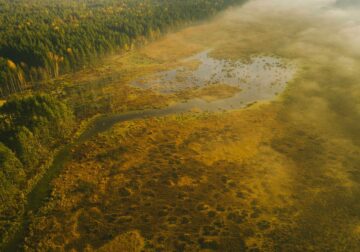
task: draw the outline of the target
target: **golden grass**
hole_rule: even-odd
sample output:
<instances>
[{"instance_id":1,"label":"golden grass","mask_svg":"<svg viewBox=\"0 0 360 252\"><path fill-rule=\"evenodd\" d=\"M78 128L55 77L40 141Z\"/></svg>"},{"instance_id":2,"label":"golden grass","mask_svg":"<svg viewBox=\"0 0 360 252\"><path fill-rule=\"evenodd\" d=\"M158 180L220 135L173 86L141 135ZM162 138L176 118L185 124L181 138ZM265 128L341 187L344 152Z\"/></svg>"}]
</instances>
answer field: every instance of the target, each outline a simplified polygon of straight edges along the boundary
<instances>
[{"instance_id":1,"label":"golden grass","mask_svg":"<svg viewBox=\"0 0 360 252\"><path fill-rule=\"evenodd\" d=\"M179 97L161 95L127 86L134 79L184 64L181 60L207 48L214 48L212 55L219 58L242 59L255 54L273 54L297 61L301 70L279 101L265 104L261 103L246 109L218 114L209 114L198 111L191 113L118 124L113 129L86 142L74 150L74 157L54 184L53 199L42 209L43 217L34 217L27 240L33 246L40 244L44 250L71 248L80 250L86 247L90 249L104 248L119 249L124 247L123 239L136 230L140 235L133 235L138 242L143 236L149 252L155 248L171 251L185 244L186 251L197 251L214 244L222 251L243 251L242 242L248 247L265 251L341 250L345 247L357 252L359 234L358 217L354 214L359 197L357 165L360 157L358 122L360 110L356 99L359 93L357 69L360 65L340 38L336 38L338 26L329 25L328 16L310 16L297 11L292 15L262 10L260 1L254 1L240 9L231 10L217 20L169 35L139 51L120 56L109 57L104 65L93 72L89 70L68 77L79 81L96 80L101 76L119 72L124 73L123 79L102 88L104 96L111 95L113 110L118 111L155 106L160 107L176 101ZM229 97L238 91L222 85L185 92L182 98L199 97L210 100ZM205 229L215 227L216 235ZM325 25L321 29L312 23ZM336 46L329 45L329 37ZM104 238L103 233L112 235ZM267 1L270 5L276 1Z\"/></svg>"},{"instance_id":2,"label":"golden grass","mask_svg":"<svg viewBox=\"0 0 360 252\"><path fill-rule=\"evenodd\" d=\"M140 235L138 231L132 231L124 234L122 234L118 236L111 241L100 248L101 249L95 250L98 252L117 252L121 251L134 252L139 252L143 251L144 247L144 238Z\"/></svg>"},{"instance_id":3,"label":"golden grass","mask_svg":"<svg viewBox=\"0 0 360 252\"><path fill-rule=\"evenodd\" d=\"M178 93L177 96L182 99L200 98L208 102L229 98L235 95L236 93L241 92L241 89L229 85L223 84L211 84L213 85L206 86L202 88L192 89L183 91Z\"/></svg>"},{"instance_id":4,"label":"golden grass","mask_svg":"<svg viewBox=\"0 0 360 252\"><path fill-rule=\"evenodd\" d=\"M240 203L235 193L246 194L246 190L251 190L254 194L246 199L242 199L241 209L251 212L251 202L256 199L259 208L264 211L261 218L277 224L277 220L263 210L283 206L287 206L291 201L285 203L282 199L288 195L290 176L284 165L288 162L285 158L280 156L264 143L271 141L274 135L279 135L279 128L274 119L277 109L264 105L251 109L216 115L202 115L194 114L122 123L115 126L111 131L85 143L75 150L74 159L66 168L61 176L54 181L54 197L58 199L52 203L54 208L64 214L54 218L68 228L78 226L83 214L71 213L71 208L85 207L84 213L94 212L84 205L84 196L88 192L79 190L79 183L95 187L87 197L88 203L103 206L107 205L110 209L99 211L96 215L92 214L107 231L113 228L109 224L101 223L102 216L112 213L122 215L115 207L118 203L113 190L117 188L123 188L135 178L131 175L133 169L149 162L157 162L159 169L166 173L172 167L167 164L174 155L179 157L179 161L186 166L188 160L204 164L207 170L205 174L198 176L193 174L190 170L177 178L169 178L169 184L166 190L176 192L188 187L202 188L212 184L217 173L230 175L226 183L234 187L234 195L225 193L218 199L225 207L234 206ZM95 236L90 240L83 240L89 233L82 229L79 234L79 243L85 243L90 248L96 244L101 244L100 238ZM169 143L170 138L176 148L168 154L163 153L166 148L154 158L151 153L160 145ZM128 244L121 242L123 238L115 238L108 245L104 245L103 249L121 249ZM46 224L42 222L35 222L33 228L46 230L47 236L60 231L57 227L51 232L47 227L51 223L50 219ZM269 167L264 167L260 162L270 154L272 159ZM251 228L256 228L256 219L249 219L245 224ZM230 172L231 168L227 168L227 164L239 164L241 168ZM63 233L64 246L74 239ZM171 238L174 234L170 230L164 233L165 237ZM136 214L130 212L126 218L132 219L136 218ZM132 189L128 191L130 197L137 192ZM156 174L150 175L143 180L151 179ZM250 245L254 240L249 238L246 242ZM46 244L51 248L53 243L49 240ZM226 217L226 213L219 212L218 214ZM116 170L110 174L109 167ZM192 196L199 197L196 190ZM142 213L153 215L143 209ZM163 244L152 241L156 246ZM161 209L162 202L156 207ZM196 249L197 245L193 245L191 249ZM173 245L165 245L170 249ZM156 189L149 186L149 190ZM209 205L210 210L215 207ZM228 172L221 170L226 168ZM196 166L191 169L196 170Z\"/></svg>"}]
</instances>

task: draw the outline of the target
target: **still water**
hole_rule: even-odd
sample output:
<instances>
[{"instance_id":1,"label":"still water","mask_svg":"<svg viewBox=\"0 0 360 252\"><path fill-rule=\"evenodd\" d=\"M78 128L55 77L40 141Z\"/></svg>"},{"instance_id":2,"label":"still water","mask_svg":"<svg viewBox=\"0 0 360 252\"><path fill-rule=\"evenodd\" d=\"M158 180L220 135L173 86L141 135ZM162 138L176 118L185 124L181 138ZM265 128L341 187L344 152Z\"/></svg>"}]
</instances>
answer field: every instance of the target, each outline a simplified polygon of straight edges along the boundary
<instances>
[{"instance_id":1,"label":"still water","mask_svg":"<svg viewBox=\"0 0 360 252\"><path fill-rule=\"evenodd\" d=\"M229 10L207 23L176 35L190 44L196 43L210 49L183 58L184 66L157 73L133 80L130 84L138 88L149 89L167 96L188 89L201 88L218 83L238 87L240 91L230 98L210 102L199 99L193 99L159 110L150 110L100 117L73 145L60 152L48 174L29 197L28 211L36 212L50 191L49 178L55 177L72 157L70 149L106 131L119 122L183 113L195 108L207 111L214 111L239 109L257 101L271 101L262 107L263 111L241 122L244 133L235 132L233 137L251 135L253 129L261 131L271 122L271 133L264 134L252 154L245 161L236 163L236 155L229 155L227 160L220 160L229 165L228 173L224 174L219 165L206 165L199 162L193 167L204 166L207 173L221 170L226 186L214 184L219 191L216 199L208 194L201 194L201 200L208 202L222 202L223 206L216 214L226 216L220 226L209 221L219 233L214 235L203 234L200 227L190 225L191 230L200 230L192 236L205 235L200 240L192 241L191 246L204 245L210 239L229 251L241 251L247 249L251 251L360 251L360 27L360 8L358 1L342 0L308 0L296 1L274 0L252 0L243 6ZM159 221L160 229L173 240L178 236L171 228L167 229ZM217 137L205 137L204 154L208 146L213 143ZM27 234L21 233L13 245L17 245ZM229 189L232 196L223 196L221 189ZM237 148L247 147L247 142L238 141ZM187 68L189 61L197 62L197 67ZM190 196L198 196L196 190L189 190ZM86 234L78 239L88 242ZM238 194L232 192L231 186L235 186ZM172 166L165 166L162 171L168 171ZM164 47L164 55L172 50ZM24 220L24 227L28 226L28 220ZM172 191L171 186L162 191ZM64 216L71 214L64 211Z\"/></svg>"}]
</instances>

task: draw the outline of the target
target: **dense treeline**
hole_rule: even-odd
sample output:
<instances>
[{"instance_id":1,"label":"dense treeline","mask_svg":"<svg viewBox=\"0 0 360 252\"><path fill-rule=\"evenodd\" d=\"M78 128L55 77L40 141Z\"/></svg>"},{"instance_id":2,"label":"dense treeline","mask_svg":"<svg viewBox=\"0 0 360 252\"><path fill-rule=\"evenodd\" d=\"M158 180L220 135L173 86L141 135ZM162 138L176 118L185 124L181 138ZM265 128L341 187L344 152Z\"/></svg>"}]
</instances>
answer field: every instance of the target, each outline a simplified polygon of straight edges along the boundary
<instances>
[{"instance_id":1,"label":"dense treeline","mask_svg":"<svg viewBox=\"0 0 360 252\"><path fill-rule=\"evenodd\" d=\"M168 28L187 21L200 20L231 4L245 0L93 0L64 1L42 0L27 1L23 0L16 1L0 0L0 97L24 90L42 81L79 68L89 64L100 55L119 49L128 49L137 43L155 37Z\"/></svg>"},{"instance_id":2,"label":"dense treeline","mask_svg":"<svg viewBox=\"0 0 360 252\"><path fill-rule=\"evenodd\" d=\"M22 98L14 98L3 105L0 109L0 216L0 238L4 239L3 235L5 234L7 230L21 214L23 209L25 199L24 195L31 185L32 179L39 174L40 168L49 157L55 145L58 145L67 140L72 131L74 119L71 110L64 104L49 96L43 95L35 95Z\"/></svg>"}]
</instances>

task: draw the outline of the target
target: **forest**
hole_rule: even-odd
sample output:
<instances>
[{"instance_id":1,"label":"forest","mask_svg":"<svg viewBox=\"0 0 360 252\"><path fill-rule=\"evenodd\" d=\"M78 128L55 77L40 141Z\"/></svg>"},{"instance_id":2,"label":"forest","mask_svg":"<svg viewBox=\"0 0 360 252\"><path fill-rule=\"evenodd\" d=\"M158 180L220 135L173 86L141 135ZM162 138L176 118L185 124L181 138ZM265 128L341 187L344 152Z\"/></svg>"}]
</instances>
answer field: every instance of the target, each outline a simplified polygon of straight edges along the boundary
<instances>
[{"instance_id":1,"label":"forest","mask_svg":"<svg viewBox=\"0 0 360 252\"><path fill-rule=\"evenodd\" d=\"M67 141L72 131L74 124L74 118L71 110L64 104L49 96L43 95L35 95L10 100L0 108L0 192L0 233L3 240L5 235L23 212L25 203L25 195L32 187L36 181L38 175L43 172L52 155L54 148Z\"/></svg>"},{"instance_id":2,"label":"forest","mask_svg":"<svg viewBox=\"0 0 360 252\"><path fill-rule=\"evenodd\" d=\"M96 61L99 56L119 50L128 50L137 45L141 45L146 40L153 39L172 28L176 27L185 23L203 19L230 5L243 0L101 0L63 1L40 0L34 1L14 1L0 0L0 7L0 65L0 97L5 97L11 94L34 88L40 88L43 83L64 73L77 70Z\"/></svg>"}]
</instances>

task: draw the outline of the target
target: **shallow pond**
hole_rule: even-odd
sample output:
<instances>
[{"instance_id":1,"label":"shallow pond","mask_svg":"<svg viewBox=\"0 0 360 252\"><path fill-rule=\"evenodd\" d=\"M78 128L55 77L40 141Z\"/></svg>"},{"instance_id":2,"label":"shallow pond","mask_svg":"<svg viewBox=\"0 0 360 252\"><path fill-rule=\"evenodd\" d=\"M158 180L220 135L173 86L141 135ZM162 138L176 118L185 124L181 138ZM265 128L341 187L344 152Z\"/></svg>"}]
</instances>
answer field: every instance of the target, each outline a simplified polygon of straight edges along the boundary
<instances>
[{"instance_id":1,"label":"shallow pond","mask_svg":"<svg viewBox=\"0 0 360 252\"><path fill-rule=\"evenodd\" d=\"M211 57L211 50L207 50L183 60L184 64L191 62L195 62L199 65L194 69L184 66L143 77L132 82L131 85L139 88L148 89L164 94L171 94L190 89L198 89L219 84L223 84L239 88L239 92L229 98L206 102L200 98L191 100L177 106L196 107L202 109L212 111L219 109L225 109L240 108L258 101L271 100L284 91L288 82L292 79L296 71L295 65L277 57L271 56L254 56L247 60L232 60L218 59Z\"/></svg>"}]
</instances>

